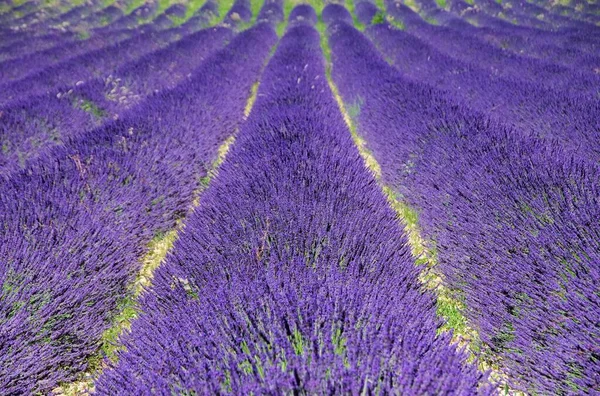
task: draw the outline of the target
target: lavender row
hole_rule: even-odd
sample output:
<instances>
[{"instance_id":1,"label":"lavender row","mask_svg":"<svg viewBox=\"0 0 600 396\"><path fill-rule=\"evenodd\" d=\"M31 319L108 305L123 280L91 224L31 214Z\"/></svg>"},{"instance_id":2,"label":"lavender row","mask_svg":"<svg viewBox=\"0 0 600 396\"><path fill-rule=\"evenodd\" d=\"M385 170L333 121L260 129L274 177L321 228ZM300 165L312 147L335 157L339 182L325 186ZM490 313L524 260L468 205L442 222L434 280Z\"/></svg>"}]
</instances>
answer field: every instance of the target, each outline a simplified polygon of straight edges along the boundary
<instances>
[{"instance_id":1,"label":"lavender row","mask_svg":"<svg viewBox=\"0 0 600 396\"><path fill-rule=\"evenodd\" d=\"M477 0L475 3L484 10L494 15L501 15L505 18L515 21L521 25L536 27L540 27L548 30L552 30L561 27L575 29L587 27L585 23L575 21L566 17L549 13L545 10L536 5L527 3L526 1L511 1L506 4L501 4L488 0Z\"/></svg>"},{"instance_id":2,"label":"lavender row","mask_svg":"<svg viewBox=\"0 0 600 396\"><path fill-rule=\"evenodd\" d=\"M228 12L224 22L232 26L236 26L241 23L248 22L252 19L252 15L251 4L250 0L236 0L233 4L232 8Z\"/></svg>"},{"instance_id":3,"label":"lavender row","mask_svg":"<svg viewBox=\"0 0 600 396\"><path fill-rule=\"evenodd\" d=\"M117 20L123 16L123 11L115 5L112 5L105 8L101 9L78 21L76 26L84 26L86 27L91 26L95 27L104 26L108 25Z\"/></svg>"},{"instance_id":4,"label":"lavender row","mask_svg":"<svg viewBox=\"0 0 600 396\"><path fill-rule=\"evenodd\" d=\"M269 23L273 26L283 21L284 19L283 4L283 0L265 0L263 5L257 17L257 22L265 22Z\"/></svg>"},{"instance_id":5,"label":"lavender row","mask_svg":"<svg viewBox=\"0 0 600 396\"><path fill-rule=\"evenodd\" d=\"M505 127L455 103L440 92L405 79L381 58L372 44L356 30L344 23L330 29L334 78L345 101L354 107L359 130L381 166L384 181L396 191L399 197L417 211L424 238L437 250L437 266L447 285L466 306L465 315L491 353L489 357L505 371L512 389L541 394L594 393L600 386L598 352L600 300L596 285L600 278L600 247L598 167L566 154L559 146Z\"/></svg>"},{"instance_id":6,"label":"lavender row","mask_svg":"<svg viewBox=\"0 0 600 396\"><path fill-rule=\"evenodd\" d=\"M96 10L88 5L79 5L81 6L76 6L64 13L53 18L43 21L38 25L33 28L36 29L40 27L47 28L57 27L66 25L69 26L76 23L92 14Z\"/></svg>"},{"instance_id":7,"label":"lavender row","mask_svg":"<svg viewBox=\"0 0 600 396\"><path fill-rule=\"evenodd\" d=\"M166 9L160 15L156 16L156 11L157 4L143 4L131 13L120 18L109 25L94 29L95 32L99 32L110 31L124 27L130 28L134 28L144 23L144 28L148 28L156 30L163 30L171 28L175 25L175 18L184 18L186 13L186 7L181 4L175 4ZM182 25L178 29L184 33L191 33L209 25L212 21L214 14L211 0L209 1L192 16L191 20Z\"/></svg>"},{"instance_id":8,"label":"lavender row","mask_svg":"<svg viewBox=\"0 0 600 396\"><path fill-rule=\"evenodd\" d=\"M185 215L193 198L193 192L216 156L219 145L234 132L241 119L250 90L276 37L273 31L265 26L257 26L234 39L229 46L206 61L191 80L171 91L156 97L125 119L95 130L50 152L26 170L2 183L0 203L2 218L0 252L0 281L3 287L0 302L0 321L2 328L0 347L0 388L10 394L48 392L61 382L75 379L76 375L87 368L88 358L96 352L102 333L111 326L119 301L127 295L128 285L135 277L146 245L154 237L172 228L177 219Z\"/></svg>"},{"instance_id":9,"label":"lavender row","mask_svg":"<svg viewBox=\"0 0 600 396\"><path fill-rule=\"evenodd\" d=\"M506 22L523 24L525 26L516 26L520 30L532 27L540 27L543 29L550 30L563 35L569 40L573 39L572 33L591 33L598 30L598 26L584 22L558 16L558 22L552 14L548 14L550 21L546 22L546 16L544 13L544 19L540 19L537 15L533 15L522 9L518 6L525 4L521 2L513 3L503 6L493 1L485 0L477 0L475 3L480 10L482 10L492 16L504 19ZM544 12L537 7L532 13L538 12L542 13ZM596 40L593 36L589 36L580 38ZM561 36L559 34L554 35Z\"/></svg>"},{"instance_id":10,"label":"lavender row","mask_svg":"<svg viewBox=\"0 0 600 396\"><path fill-rule=\"evenodd\" d=\"M317 23L317 16L315 11L310 5L306 4L302 4L293 8L290 13L288 18L290 23L294 23L307 24L313 26Z\"/></svg>"},{"instance_id":11,"label":"lavender row","mask_svg":"<svg viewBox=\"0 0 600 396\"><path fill-rule=\"evenodd\" d=\"M352 17L343 5L334 3L331 3L323 9L321 16L322 21L327 24L333 21L338 20L342 20L350 24L352 23Z\"/></svg>"},{"instance_id":12,"label":"lavender row","mask_svg":"<svg viewBox=\"0 0 600 396\"><path fill-rule=\"evenodd\" d=\"M506 34L510 33L520 36L523 40L528 41L537 42L541 45L551 42L566 49L579 46L584 45L582 49L592 50L596 49L599 43L597 38L593 34L594 31L598 32L598 27L588 27L576 29L563 29L547 31L525 26L517 26L503 19L488 15L482 11L469 6L461 0L452 0L450 4L450 9L454 12L473 20L477 23L477 26L489 26L502 31ZM587 47L583 44L587 42Z\"/></svg>"},{"instance_id":13,"label":"lavender row","mask_svg":"<svg viewBox=\"0 0 600 396\"><path fill-rule=\"evenodd\" d=\"M551 31L546 31L526 26L516 25L500 18L494 18L487 15L478 8L477 11L463 2L454 0L450 2L450 8L464 16L470 19L474 19L477 23L490 24L497 28L501 27L505 34L521 35L525 40L537 42L541 45L547 44L549 41L566 49L576 47L591 53L597 52L599 41L593 34L583 34L580 32L571 30ZM438 23L452 23L451 18L448 13L441 10L436 9L427 11ZM405 14L410 13L398 3L391 1L387 3L388 5L388 10L392 15L398 13ZM494 7L499 6L501 11L504 9L493 1ZM462 26L466 26L463 22Z\"/></svg>"},{"instance_id":14,"label":"lavender row","mask_svg":"<svg viewBox=\"0 0 600 396\"><path fill-rule=\"evenodd\" d=\"M42 36L23 38L9 43L4 46L0 47L0 65L1 65L8 60L27 55L34 52L47 50L62 42L75 40L77 36L71 33L66 34L60 33L51 33Z\"/></svg>"},{"instance_id":15,"label":"lavender row","mask_svg":"<svg viewBox=\"0 0 600 396\"><path fill-rule=\"evenodd\" d=\"M232 35L230 30L223 28L210 28L191 35L170 45L166 48L147 55L138 60L124 65L110 76L89 81L73 89L64 90L60 95L48 94L25 100L14 106L4 109L0 126L0 144L2 148L0 155L0 175L7 175L25 166L27 162L52 146L59 145L70 138L111 120L121 118L126 111L151 96L172 88L179 83L190 79L194 71L209 54L222 46Z\"/></svg>"},{"instance_id":16,"label":"lavender row","mask_svg":"<svg viewBox=\"0 0 600 396\"><path fill-rule=\"evenodd\" d=\"M435 336L441 322L435 317L433 297L419 288L418 273L402 230L371 174L366 170L327 85L318 34L312 27L297 24L289 29L264 73L254 109L240 132L231 151L175 245L173 253L157 271L152 289L142 297L140 318L134 322L117 366L103 375L96 385L98 394L192 393L211 394L221 393L244 394L287 393L330 394L369 392L442 393L452 390L474 394L482 377L449 342L449 334Z\"/></svg>"},{"instance_id":17,"label":"lavender row","mask_svg":"<svg viewBox=\"0 0 600 396\"><path fill-rule=\"evenodd\" d=\"M533 3L545 8L549 11L557 14L570 17L570 18L582 20L598 25L600 22L600 7L597 5L593 5L586 2L577 5L572 3L568 5L555 4L551 5L541 1L534 1Z\"/></svg>"},{"instance_id":18,"label":"lavender row","mask_svg":"<svg viewBox=\"0 0 600 396\"><path fill-rule=\"evenodd\" d=\"M175 4L168 8L158 16L153 15L156 11L146 5L141 6L134 12L121 18L107 26L95 29L95 32L111 31L122 26L126 26L130 28L134 28L143 24L145 29L153 29L157 31L169 29L180 32L182 34L188 34L211 25L214 21L216 5L212 1L208 1L200 8L195 13L189 20L176 28L176 19L184 19L186 12L186 7L181 4ZM138 15L137 11L141 12Z\"/></svg>"},{"instance_id":19,"label":"lavender row","mask_svg":"<svg viewBox=\"0 0 600 396\"><path fill-rule=\"evenodd\" d=\"M53 18L42 18L36 13L30 14L16 21L18 25L12 28L16 30L15 34L26 36L40 32L44 32L48 29L57 29L62 30L66 28L73 29L76 27L88 28L107 25L121 17L123 13L121 9L113 5L103 8L87 6L95 11L88 14L81 18L73 18L65 24L62 23L60 16Z\"/></svg>"},{"instance_id":20,"label":"lavender row","mask_svg":"<svg viewBox=\"0 0 600 396\"><path fill-rule=\"evenodd\" d=\"M516 81L498 77L484 70L445 55L408 33L395 29L387 24L378 24L367 29L366 33L387 59L391 61L406 78L449 92L454 99L471 108L540 138L560 141L564 147L593 162L600 163L600 120L597 116L600 112L600 103L596 100L586 100L570 96L560 92L540 88L537 84Z\"/></svg>"},{"instance_id":21,"label":"lavender row","mask_svg":"<svg viewBox=\"0 0 600 396\"><path fill-rule=\"evenodd\" d=\"M15 7L14 7L9 11L3 15L1 17L0 21L9 25L14 21L22 19L28 15L35 14L38 9L38 3L31 1L27 1Z\"/></svg>"},{"instance_id":22,"label":"lavender row","mask_svg":"<svg viewBox=\"0 0 600 396\"><path fill-rule=\"evenodd\" d=\"M511 7L507 7L503 4L492 1L484 0L476 0L474 3L477 7L490 15L500 18L517 26L529 28L531 27L539 29L551 30L553 26L544 20L538 19L532 16L521 13L515 10Z\"/></svg>"},{"instance_id":23,"label":"lavender row","mask_svg":"<svg viewBox=\"0 0 600 396\"><path fill-rule=\"evenodd\" d=\"M481 13L471 13L465 16L482 28L478 30L478 36L497 46L538 58L552 59L554 62L580 68L589 72L594 72L598 62L598 53L585 48L591 45L594 49L598 44L589 43L581 49L572 43L587 36L575 34L556 33L550 34L534 29L524 29L519 32L515 32L514 26L506 22L492 18ZM571 37L570 41L564 40L567 36Z\"/></svg>"},{"instance_id":24,"label":"lavender row","mask_svg":"<svg viewBox=\"0 0 600 396\"><path fill-rule=\"evenodd\" d=\"M430 25L424 21L408 7L390 2L388 12L394 17L402 21L407 31L423 40L445 54L456 57L460 53L460 59L486 69L493 74L508 78L526 80L537 83L543 87L555 90L561 90L577 95L583 95L594 99L597 95L600 85L600 75L578 72L566 67L512 54L495 47L469 35L447 27Z\"/></svg>"},{"instance_id":25,"label":"lavender row","mask_svg":"<svg viewBox=\"0 0 600 396\"><path fill-rule=\"evenodd\" d=\"M154 3L145 3L126 16L119 6L112 5L105 8L92 5L84 5L75 7L67 12L52 18L27 22L24 32L18 32L25 36L31 36L40 33L45 33L49 30L65 32L96 32L100 33L109 32L116 30L136 27L140 21L152 16L156 10L158 4Z\"/></svg>"},{"instance_id":26,"label":"lavender row","mask_svg":"<svg viewBox=\"0 0 600 396\"><path fill-rule=\"evenodd\" d=\"M577 70L595 74L595 70L600 64L600 57L572 47L556 45L557 33L549 34L547 32L532 28L516 33L513 25L507 22L490 17L480 12L473 13L469 12L464 15L477 23L477 28L457 16L442 10L438 10L436 21L461 32L470 34L502 49L509 49L515 53L540 59L551 59L552 62L568 66Z\"/></svg>"},{"instance_id":27,"label":"lavender row","mask_svg":"<svg viewBox=\"0 0 600 396\"><path fill-rule=\"evenodd\" d=\"M85 13L83 18L77 17L77 13L63 22L62 16L56 20L52 21L48 21L38 25L33 26L33 29L43 29L54 28L62 30L80 30L80 29L92 31L108 31L116 29L130 28L136 26L139 19L150 18L156 11L157 3L145 3L131 13L125 16L122 9L114 5L104 8L98 9L91 13Z\"/></svg>"},{"instance_id":28,"label":"lavender row","mask_svg":"<svg viewBox=\"0 0 600 396\"><path fill-rule=\"evenodd\" d=\"M450 4L450 9L464 17L473 20L478 26L483 25L485 26L490 25L497 29L502 30L504 34L510 34L518 36L525 41L535 42L539 45L547 45L551 43L566 49L576 49L588 52L591 56L598 52L597 51L600 42L596 34L599 28L593 25L582 25L579 21L575 27L555 29L554 27L549 27L550 30L539 29L531 26L515 25L514 21L510 21L500 17L496 14L488 15L478 6L470 7L465 3L459 0L453 0ZM448 14L440 10L439 13Z\"/></svg>"},{"instance_id":29,"label":"lavender row","mask_svg":"<svg viewBox=\"0 0 600 396\"><path fill-rule=\"evenodd\" d=\"M45 50L69 41L71 42L80 38L85 39L85 33L89 34L91 26L86 26L86 28L78 32L70 25L76 23L93 11L93 8L89 6L79 6L59 16L29 27L30 31L26 32L20 32L13 34L11 41L4 38L3 42L10 43L0 49L0 60L24 55L32 52ZM121 30L131 26L120 26ZM43 35L34 35L38 32L43 32ZM65 31L65 27L70 30ZM92 31L91 35L96 35ZM39 55L44 58L44 54ZM112 26L117 27L116 23Z\"/></svg>"},{"instance_id":30,"label":"lavender row","mask_svg":"<svg viewBox=\"0 0 600 396\"><path fill-rule=\"evenodd\" d=\"M145 3L127 15L123 15L109 24L103 26L93 27L92 31L95 33L101 33L118 29L131 29L136 27L152 18L156 11L158 4L154 3ZM152 25L146 25L147 28L156 28Z\"/></svg>"},{"instance_id":31,"label":"lavender row","mask_svg":"<svg viewBox=\"0 0 600 396\"><path fill-rule=\"evenodd\" d=\"M215 18L219 16L219 12L218 5L215 0L207 0L204 4L198 11L198 12L182 25L183 27L188 26L205 27L209 25Z\"/></svg>"},{"instance_id":32,"label":"lavender row","mask_svg":"<svg viewBox=\"0 0 600 396\"><path fill-rule=\"evenodd\" d=\"M509 2L511 9L523 15L528 15L537 19L545 21L549 23L554 27L559 27L559 28L591 32L594 31L598 32L598 26L583 20L577 20L567 16L558 14L551 12L544 8L535 4L530 3L526 1Z\"/></svg>"},{"instance_id":33,"label":"lavender row","mask_svg":"<svg viewBox=\"0 0 600 396\"><path fill-rule=\"evenodd\" d=\"M71 28L80 21L84 20L94 13L102 10L98 5L88 4L76 6L63 13L48 15L36 15L20 21L20 25L25 25L25 29L22 33L25 35L30 35L46 31L50 29L62 31Z\"/></svg>"},{"instance_id":34,"label":"lavender row","mask_svg":"<svg viewBox=\"0 0 600 396\"><path fill-rule=\"evenodd\" d=\"M1 128L2 132L0 160L0 174L7 175L24 166L29 159L37 157L43 151L91 128L100 125L108 120L119 118L126 110L139 103L149 96L173 87L182 80L191 78L191 73L208 54L223 45L223 42L231 37L231 31L220 28L207 30L189 36L176 42L163 50L156 51L136 61L127 63L105 78L98 78L87 82L74 88L64 87L58 95L53 93L24 100L17 104L3 110Z\"/></svg>"},{"instance_id":35,"label":"lavender row","mask_svg":"<svg viewBox=\"0 0 600 396\"><path fill-rule=\"evenodd\" d=\"M78 83L94 78L103 77L113 73L116 68L124 63L134 60L146 54L159 49L180 38L177 31L168 30L160 32L151 31L135 35L130 38L112 45L71 58L35 73L30 74L18 80L4 84L0 88L6 93L0 100L0 106L4 107L21 99L46 93L55 93L57 88L64 86L74 86Z\"/></svg>"},{"instance_id":36,"label":"lavender row","mask_svg":"<svg viewBox=\"0 0 600 396\"><path fill-rule=\"evenodd\" d=\"M474 3L478 8L489 14L505 20L515 25L529 28L530 27L541 29L549 30L553 27L545 21L540 20L528 15L524 15L517 12L511 8L506 7L502 4L486 0L476 0Z\"/></svg>"},{"instance_id":37,"label":"lavender row","mask_svg":"<svg viewBox=\"0 0 600 396\"><path fill-rule=\"evenodd\" d=\"M55 18L30 25L26 31L13 33L14 39L10 46L13 47L20 43L22 47L29 52L33 52L29 48L37 42L47 45L58 45L67 40L72 41L75 39L89 35L95 36L96 33L107 34L133 27L135 27L130 25L116 23L107 25L95 31L96 26L88 20L94 16L94 8L90 6L79 6ZM135 17L137 12L133 11L130 15L116 18L116 22ZM144 5L135 11L140 11L148 7ZM108 12L105 10L98 10L99 13ZM111 12L114 12L115 7L110 7ZM38 36L37 33L43 33Z\"/></svg>"},{"instance_id":38,"label":"lavender row","mask_svg":"<svg viewBox=\"0 0 600 396\"><path fill-rule=\"evenodd\" d=\"M142 32L131 31L127 30L122 30L104 35L98 35L86 40L79 40L73 41L72 37L61 37L57 45L44 51L36 52L7 61L0 64L0 86L6 86L22 78L69 60L76 59L77 56L111 47L126 40L140 35ZM6 98L7 100L10 93L7 93Z\"/></svg>"},{"instance_id":39,"label":"lavender row","mask_svg":"<svg viewBox=\"0 0 600 396\"><path fill-rule=\"evenodd\" d=\"M165 29L167 29L173 26L173 19L167 15L167 11L169 11L169 9L167 9L167 10L154 18L151 22L151 26L155 28L160 30Z\"/></svg>"},{"instance_id":40,"label":"lavender row","mask_svg":"<svg viewBox=\"0 0 600 396\"><path fill-rule=\"evenodd\" d=\"M377 14L381 14L384 12L378 9L376 5L369 1L363 0L365 1L358 1L355 5L355 11L358 21L364 25L370 25L374 20ZM375 22L379 23L380 21L376 19Z\"/></svg>"},{"instance_id":41,"label":"lavender row","mask_svg":"<svg viewBox=\"0 0 600 396\"><path fill-rule=\"evenodd\" d=\"M552 6L544 5L551 8L548 9L552 12L556 13L576 19L581 20L598 25L600 22L600 13L594 13L583 9L579 10L566 6L558 5Z\"/></svg>"},{"instance_id":42,"label":"lavender row","mask_svg":"<svg viewBox=\"0 0 600 396\"><path fill-rule=\"evenodd\" d=\"M33 72L58 63L74 56L98 49L138 34L144 31L148 33L157 29L152 25L147 25L135 31L129 31L131 24L124 24L114 23L106 30L94 32L92 38L80 41L73 35L53 35L34 38L34 42L40 41L42 45L48 45L48 42L58 42L59 45L41 52L29 51L24 52L35 52L26 56L7 62L0 63L0 75L3 82L16 79ZM197 12L196 19L185 24L173 31L182 34L188 34L208 25L212 18L211 8L207 5ZM17 42L14 46L14 52L23 52L23 43ZM127 17L132 16L138 19L135 11Z\"/></svg>"}]
</instances>

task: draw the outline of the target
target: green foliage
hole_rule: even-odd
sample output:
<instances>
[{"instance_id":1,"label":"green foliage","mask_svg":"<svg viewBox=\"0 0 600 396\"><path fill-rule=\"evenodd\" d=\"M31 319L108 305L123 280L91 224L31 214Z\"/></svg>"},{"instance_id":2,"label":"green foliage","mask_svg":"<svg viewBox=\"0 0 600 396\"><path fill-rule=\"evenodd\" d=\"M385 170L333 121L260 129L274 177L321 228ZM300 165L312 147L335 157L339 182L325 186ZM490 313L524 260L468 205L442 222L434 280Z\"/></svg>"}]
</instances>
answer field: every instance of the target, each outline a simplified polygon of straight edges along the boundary
<instances>
[{"instance_id":1,"label":"green foliage","mask_svg":"<svg viewBox=\"0 0 600 396\"><path fill-rule=\"evenodd\" d=\"M264 0L251 0L250 3L251 4L252 20L253 24L255 22L257 18L264 3Z\"/></svg>"},{"instance_id":2,"label":"green foliage","mask_svg":"<svg viewBox=\"0 0 600 396\"><path fill-rule=\"evenodd\" d=\"M211 24L216 24L224 19L227 14L227 13L232 6L234 1L235 0L224 0L218 2L218 15L215 15L214 19L211 22Z\"/></svg>"},{"instance_id":3,"label":"green foliage","mask_svg":"<svg viewBox=\"0 0 600 396\"><path fill-rule=\"evenodd\" d=\"M9 268L4 281L2 285L2 295L6 297L7 296L15 291L20 285L24 278L22 275L20 275L11 268Z\"/></svg>"},{"instance_id":4,"label":"green foliage","mask_svg":"<svg viewBox=\"0 0 600 396\"><path fill-rule=\"evenodd\" d=\"M284 35L287 24L286 21L282 21L277 25L276 30L277 35L281 38Z\"/></svg>"},{"instance_id":5,"label":"green foliage","mask_svg":"<svg viewBox=\"0 0 600 396\"><path fill-rule=\"evenodd\" d=\"M438 296L436 311L437 315L445 319L445 323L440 329L440 331L447 331L451 330L458 335L465 335L467 328L467 324L466 319L462 312L462 306L454 299Z\"/></svg>"},{"instance_id":6,"label":"green foliage","mask_svg":"<svg viewBox=\"0 0 600 396\"><path fill-rule=\"evenodd\" d=\"M374 25L381 24L385 22L385 13L381 11L378 11L373 17L371 21L371 24Z\"/></svg>"},{"instance_id":7,"label":"green foliage","mask_svg":"<svg viewBox=\"0 0 600 396\"><path fill-rule=\"evenodd\" d=\"M192 17L195 13L198 10L204 5L205 1L206 0L190 0L187 4L186 12L184 18L183 16L184 21L186 21Z\"/></svg>"},{"instance_id":8,"label":"green foliage","mask_svg":"<svg viewBox=\"0 0 600 396\"><path fill-rule=\"evenodd\" d=\"M332 342L334 346L334 353L339 356L343 356L345 354L346 348L347 339L343 336L343 332L341 328L336 328L333 333L332 336Z\"/></svg>"},{"instance_id":9,"label":"green foliage","mask_svg":"<svg viewBox=\"0 0 600 396\"><path fill-rule=\"evenodd\" d=\"M514 330L514 325L510 322L505 322L501 328L495 336L491 340L493 345L498 349L503 349L507 347L507 345L515 339Z\"/></svg>"},{"instance_id":10,"label":"green foliage","mask_svg":"<svg viewBox=\"0 0 600 396\"><path fill-rule=\"evenodd\" d=\"M134 0L127 3L124 10L125 15L127 15L129 14L139 7L144 4L144 0Z\"/></svg>"},{"instance_id":11,"label":"green foliage","mask_svg":"<svg viewBox=\"0 0 600 396\"><path fill-rule=\"evenodd\" d=\"M185 16L183 17L173 16L169 16L169 19L173 22L173 26L176 27L181 25L187 21L185 20L187 20Z\"/></svg>"},{"instance_id":12,"label":"green foliage","mask_svg":"<svg viewBox=\"0 0 600 396\"><path fill-rule=\"evenodd\" d=\"M156 11L155 16L157 16L159 15L170 6L170 0L158 0L158 7Z\"/></svg>"},{"instance_id":13,"label":"green foliage","mask_svg":"<svg viewBox=\"0 0 600 396\"><path fill-rule=\"evenodd\" d=\"M388 17L388 22L392 25L400 30L405 30L405 26L403 22L397 20L392 17L390 17L389 19Z\"/></svg>"},{"instance_id":14,"label":"green foliage","mask_svg":"<svg viewBox=\"0 0 600 396\"><path fill-rule=\"evenodd\" d=\"M304 340L298 328L295 328L290 340L292 344L295 354L300 356L304 354L305 341Z\"/></svg>"},{"instance_id":15,"label":"green foliage","mask_svg":"<svg viewBox=\"0 0 600 396\"><path fill-rule=\"evenodd\" d=\"M315 11L319 17L320 20L322 11L326 5L328 3L324 0L308 0L308 2L315 10ZM298 5L302 2L297 2Z\"/></svg>"},{"instance_id":16,"label":"green foliage","mask_svg":"<svg viewBox=\"0 0 600 396\"><path fill-rule=\"evenodd\" d=\"M356 15L354 4L354 0L345 0L345 4L346 8L349 12L351 15L353 19L353 24L358 30L363 31L364 31L365 27L358 19Z\"/></svg>"},{"instance_id":17,"label":"green foliage","mask_svg":"<svg viewBox=\"0 0 600 396\"><path fill-rule=\"evenodd\" d=\"M11 8L9 4L3 3L1 4L0 5L0 15L9 12Z\"/></svg>"},{"instance_id":18,"label":"green foliage","mask_svg":"<svg viewBox=\"0 0 600 396\"><path fill-rule=\"evenodd\" d=\"M1 149L3 154L8 154L11 148L9 147L11 146L10 141L7 140L2 143L2 145Z\"/></svg>"},{"instance_id":19,"label":"green foliage","mask_svg":"<svg viewBox=\"0 0 600 396\"><path fill-rule=\"evenodd\" d=\"M105 112L99 107L95 104L89 100L85 99L81 99L79 100L75 100L73 103L74 106L94 116L95 118L100 119L104 118Z\"/></svg>"},{"instance_id":20,"label":"green foliage","mask_svg":"<svg viewBox=\"0 0 600 396\"><path fill-rule=\"evenodd\" d=\"M327 37L327 32L326 34L327 27L323 21L319 20L316 25L316 28L320 35L320 42L323 53L326 60L326 76L330 79L331 71L331 49L330 49Z\"/></svg>"},{"instance_id":21,"label":"green foliage","mask_svg":"<svg viewBox=\"0 0 600 396\"><path fill-rule=\"evenodd\" d=\"M264 0L250 0L250 6L252 14L252 17L250 21L241 23L239 25L239 30L243 31L244 30L248 29L253 26L255 24L261 9L264 3Z\"/></svg>"},{"instance_id":22,"label":"green foliage","mask_svg":"<svg viewBox=\"0 0 600 396\"><path fill-rule=\"evenodd\" d=\"M423 19L427 22L432 25L438 25L438 23L436 19L432 17L428 16L425 16Z\"/></svg>"},{"instance_id":23,"label":"green foliage","mask_svg":"<svg viewBox=\"0 0 600 396\"><path fill-rule=\"evenodd\" d=\"M89 38L91 36L89 32L87 31L81 31L77 33L77 39L80 40L85 40Z\"/></svg>"}]
</instances>

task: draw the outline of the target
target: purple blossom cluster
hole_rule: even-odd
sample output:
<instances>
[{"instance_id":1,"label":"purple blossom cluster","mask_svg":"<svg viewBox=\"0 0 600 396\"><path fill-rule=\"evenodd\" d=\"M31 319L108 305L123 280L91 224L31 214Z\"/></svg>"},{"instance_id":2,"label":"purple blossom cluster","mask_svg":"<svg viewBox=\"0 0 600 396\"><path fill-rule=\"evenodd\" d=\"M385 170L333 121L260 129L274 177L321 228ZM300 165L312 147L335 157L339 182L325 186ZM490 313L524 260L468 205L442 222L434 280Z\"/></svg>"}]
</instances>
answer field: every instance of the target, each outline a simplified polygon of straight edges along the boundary
<instances>
[{"instance_id":1,"label":"purple blossom cluster","mask_svg":"<svg viewBox=\"0 0 600 396\"><path fill-rule=\"evenodd\" d=\"M61 382L74 380L88 365L88 358L97 352L102 334L112 325L121 300L130 293L128 287L140 269L140 260L149 242L174 227L176 221L187 213L200 182L216 157L218 147L238 128L252 85L257 79L276 36L271 27L259 25L234 38L228 46L207 59L189 80L170 91L156 95L122 119L81 135L46 153L23 170L0 183L0 286L0 389L7 394L47 393Z\"/></svg>"},{"instance_id":2,"label":"purple blossom cluster","mask_svg":"<svg viewBox=\"0 0 600 396\"><path fill-rule=\"evenodd\" d=\"M436 250L437 267L444 277L444 281L465 305L465 313L489 353L488 357L507 374L506 379L513 389L543 394L593 393L600 389L599 326L600 299L597 286L600 279L599 172L597 165L566 152L560 145L525 132L509 128L452 100L449 95L405 78L379 55L374 45L352 27L340 22L329 29L333 63L332 75L346 103L353 107L358 128L381 166L384 182L395 189L399 197L417 211L423 234Z\"/></svg>"},{"instance_id":3,"label":"purple blossom cluster","mask_svg":"<svg viewBox=\"0 0 600 396\"><path fill-rule=\"evenodd\" d=\"M436 334L442 322L436 317L434 296L421 289L411 253L399 223L371 174L365 168L328 87L318 33L311 27L297 22L284 36L262 77L256 104L214 181L201 198L200 206L190 217L169 258L156 272L152 288L141 298L141 314L123 340L126 348L117 365L103 374L96 384L97 394L276 394L280 393L321 394L401 393L406 394L485 394L490 391L485 378L450 341L450 333Z\"/></svg>"}]
</instances>

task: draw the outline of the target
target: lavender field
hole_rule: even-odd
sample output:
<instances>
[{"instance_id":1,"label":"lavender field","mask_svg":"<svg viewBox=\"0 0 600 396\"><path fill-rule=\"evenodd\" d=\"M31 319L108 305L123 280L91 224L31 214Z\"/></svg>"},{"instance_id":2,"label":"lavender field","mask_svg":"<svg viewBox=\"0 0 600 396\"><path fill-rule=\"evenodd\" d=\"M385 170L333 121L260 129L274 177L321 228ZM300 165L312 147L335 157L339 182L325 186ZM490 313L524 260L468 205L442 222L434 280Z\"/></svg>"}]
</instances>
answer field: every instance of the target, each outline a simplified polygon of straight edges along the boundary
<instances>
[{"instance_id":1,"label":"lavender field","mask_svg":"<svg viewBox=\"0 0 600 396\"><path fill-rule=\"evenodd\" d=\"M154 0L0 0L0 395L600 395L600 2L587 0Z\"/></svg>"}]
</instances>

